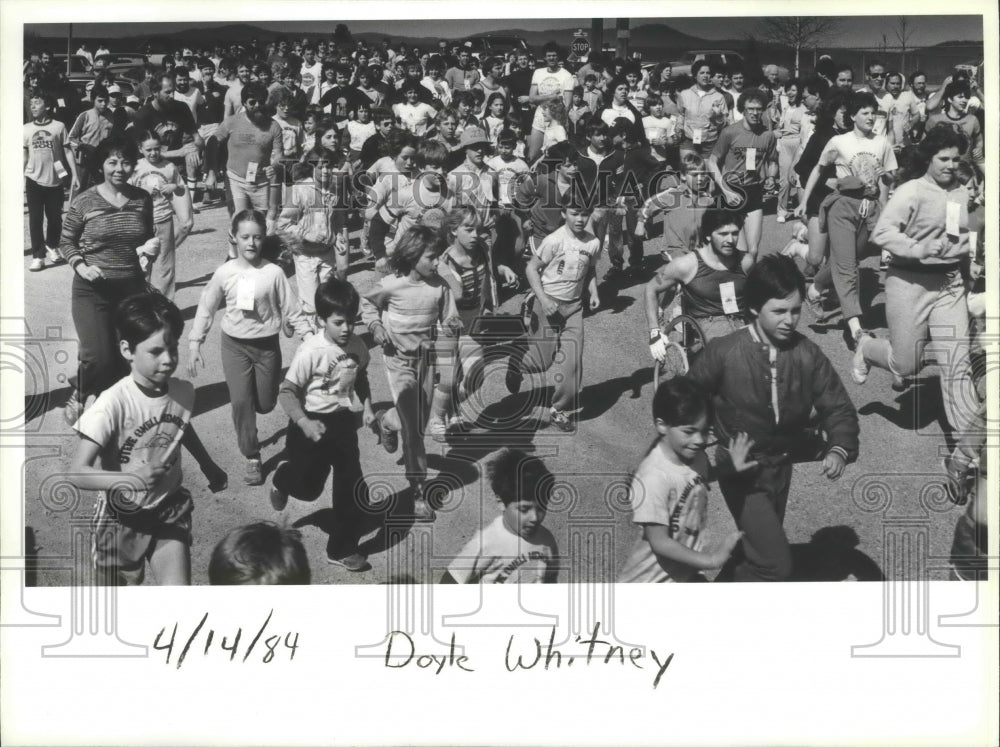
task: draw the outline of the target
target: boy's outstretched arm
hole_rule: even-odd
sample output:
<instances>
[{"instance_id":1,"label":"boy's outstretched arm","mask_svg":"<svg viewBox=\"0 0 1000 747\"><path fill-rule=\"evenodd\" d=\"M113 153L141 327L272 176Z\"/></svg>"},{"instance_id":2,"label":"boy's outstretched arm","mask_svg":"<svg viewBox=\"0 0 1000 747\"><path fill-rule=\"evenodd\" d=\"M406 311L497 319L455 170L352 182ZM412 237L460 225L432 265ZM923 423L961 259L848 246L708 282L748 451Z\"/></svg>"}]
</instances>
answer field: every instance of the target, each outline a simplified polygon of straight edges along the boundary
<instances>
[{"instance_id":1,"label":"boy's outstretched arm","mask_svg":"<svg viewBox=\"0 0 1000 747\"><path fill-rule=\"evenodd\" d=\"M723 567L741 537L743 532L735 532L727 536L719 548L711 552L702 552L691 549L669 536L669 527L658 524L644 524L643 529L643 535L653 551L659 557L669 559L699 570L710 570Z\"/></svg>"}]
</instances>

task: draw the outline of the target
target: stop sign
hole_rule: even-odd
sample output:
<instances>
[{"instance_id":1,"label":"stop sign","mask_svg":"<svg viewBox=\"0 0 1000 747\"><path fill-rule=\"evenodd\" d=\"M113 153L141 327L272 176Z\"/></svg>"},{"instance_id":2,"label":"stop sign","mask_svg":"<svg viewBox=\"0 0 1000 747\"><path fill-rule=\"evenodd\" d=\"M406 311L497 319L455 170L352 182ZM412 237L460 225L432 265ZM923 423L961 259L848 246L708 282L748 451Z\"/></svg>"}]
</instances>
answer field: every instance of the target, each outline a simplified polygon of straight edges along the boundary
<instances>
[{"instance_id":1,"label":"stop sign","mask_svg":"<svg viewBox=\"0 0 1000 747\"><path fill-rule=\"evenodd\" d=\"M582 57L588 54L590 50L590 42L585 38L574 38L574 39L571 45L572 52L579 57Z\"/></svg>"}]
</instances>

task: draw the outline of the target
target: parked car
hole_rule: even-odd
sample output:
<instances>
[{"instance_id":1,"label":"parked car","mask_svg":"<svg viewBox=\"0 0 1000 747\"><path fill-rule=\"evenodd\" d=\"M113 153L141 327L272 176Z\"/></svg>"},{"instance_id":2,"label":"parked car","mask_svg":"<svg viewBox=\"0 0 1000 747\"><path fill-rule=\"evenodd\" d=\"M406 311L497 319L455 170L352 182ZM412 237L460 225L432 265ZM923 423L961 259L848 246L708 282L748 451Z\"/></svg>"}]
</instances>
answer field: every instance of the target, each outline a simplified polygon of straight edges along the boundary
<instances>
[{"instance_id":1,"label":"parked car","mask_svg":"<svg viewBox=\"0 0 1000 747\"><path fill-rule=\"evenodd\" d=\"M503 56L512 51L526 51L530 52L530 48L523 38L519 36L492 35L470 37L462 41L463 46L467 41L471 43L471 53L473 57L483 59L493 56Z\"/></svg>"},{"instance_id":2,"label":"parked car","mask_svg":"<svg viewBox=\"0 0 1000 747\"><path fill-rule=\"evenodd\" d=\"M76 90L80 101L85 102L89 105L90 101L90 93L94 83L95 76L92 74L80 74L69 76L68 81L72 87ZM122 90L123 98L127 97L132 94L138 84L135 80L121 77L116 74L115 83Z\"/></svg>"},{"instance_id":3,"label":"parked car","mask_svg":"<svg viewBox=\"0 0 1000 747\"><path fill-rule=\"evenodd\" d=\"M92 66L88 58L82 55L74 54L69 55L70 63L69 75L77 75L91 72ZM53 65L59 69L66 71L67 54L52 54Z\"/></svg>"}]
</instances>

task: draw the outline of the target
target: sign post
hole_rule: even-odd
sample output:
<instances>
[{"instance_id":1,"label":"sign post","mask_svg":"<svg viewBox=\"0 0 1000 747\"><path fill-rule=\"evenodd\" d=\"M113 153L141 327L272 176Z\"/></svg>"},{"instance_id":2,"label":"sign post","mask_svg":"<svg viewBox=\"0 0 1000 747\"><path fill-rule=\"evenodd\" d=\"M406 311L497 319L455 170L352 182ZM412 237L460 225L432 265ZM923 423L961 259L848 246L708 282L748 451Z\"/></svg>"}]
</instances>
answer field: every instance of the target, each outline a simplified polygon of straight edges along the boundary
<instances>
[{"instance_id":1,"label":"sign post","mask_svg":"<svg viewBox=\"0 0 1000 747\"><path fill-rule=\"evenodd\" d=\"M585 58L590 52L591 46L586 33L581 28L574 33L571 45L571 49L576 58L581 59Z\"/></svg>"}]
</instances>

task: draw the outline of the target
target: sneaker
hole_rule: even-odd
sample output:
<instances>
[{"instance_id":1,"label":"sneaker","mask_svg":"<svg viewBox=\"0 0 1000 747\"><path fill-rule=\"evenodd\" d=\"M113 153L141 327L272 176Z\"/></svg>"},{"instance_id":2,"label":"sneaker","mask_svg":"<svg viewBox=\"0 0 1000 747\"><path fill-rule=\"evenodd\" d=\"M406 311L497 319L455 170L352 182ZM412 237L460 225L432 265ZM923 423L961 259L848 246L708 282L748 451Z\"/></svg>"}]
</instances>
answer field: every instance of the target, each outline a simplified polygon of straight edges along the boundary
<instances>
[{"instance_id":1,"label":"sneaker","mask_svg":"<svg viewBox=\"0 0 1000 747\"><path fill-rule=\"evenodd\" d=\"M905 378L896 374L893 374L891 387L893 391L900 393L906 391L909 387L909 381Z\"/></svg>"},{"instance_id":2,"label":"sneaker","mask_svg":"<svg viewBox=\"0 0 1000 747\"><path fill-rule=\"evenodd\" d=\"M505 384L507 389L510 394L517 394L520 390L523 380L523 373L521 369L520 363L516 360L515 355L511 355L508 361L507 369L505 377Z\"/></svg>"},{"instance_id":3,"label":"sneaker","mask_svg":"<svg viewBox=\"0 0 1000 747\"><path fill-rule=\"evenodd\" d=\"M284 510L286 508L288 501L288 494L282 491L272 483L269 494L270 502L274 510L279 512Z\"/></svg>"},{"instance_id":4,"label":"sneaker","mask_svg":"<svg viewBox=\"0 0 1000 747\"><path fill-rule=\"evenodd\" d=\"M787 215L783 213L779 212L776 216L776 221L778 224L782 224L786 223L787 219Z\"/></svg>"},{"instance_id":5,"label":"sneaker","mask_svg":"<svg viewBox=\"0 0 1000 747\"><path fill-rule=\"evenodd\" d=\"M870 365L865 359L863 353L864 344L866 340L873 339L869 333L862 331L859 335L857 340L856 347L853 357L851 371L851 376L855 383L862 385L866 383L870 370Z\"/></svg>"},{"instance_id":6,"label":"sneaker","mask_svg":"<svg viewBox=\"0 0 1000 747\"><path fill-rule=\"evenodd\" d=\"M359 572L369 570L371 567L364 556L356 552L341 558L336 558L327 553L327 562L332 565L340 567L352 572Z\"/></svg>"},{"instance_id":7,"label":"sneaker","mask_svg":"<svg viewBox=\"0 0 1000 747\"><path fill-rule=\"evenodd\" d=\"M386 411L381 411L372 426L379 441L387 453L392 454L397 451L399 444L399 436L398 432L386 426L384 420Z\"/></svg>"},{"instance_id":8,"label":"sneaker","mask_svg":"<svg viewBox=\"0 0 1000 747\"><path fill-rule=\"evenodd\" d=\"M46 250L46 256L45 258L48 263L54 265L62 263L65 261L57 249L49 247Z\"/></svg>"},{"instance_id":9,"label":"sneaker","mask_svg":"<svg viewBox=\"0 0 1000 747\"><path fill-rule=\"evenodd\" d=\"M562 411L552 408L550 414L550 424L555 427L564 432L572 432L575 430L575 426L569 415Z\"/></svg>"},{"instance_id":10,"label":"sneaker","mask_svg":"<svg viewBox=\"0 0 1000 747\"><path fill-rule=\"evenodd\" d=\"M846 321L843 324L842 333L845 344L850 351L852 352L856 351L858 339L864 334L870 334L863 329L859 329L857 334L852 333L849 326Z\"/></svg>"},{"instance_id":11,"label":"sneaker","mask_svg":"<svg viewBox=\"0 0 1000 747\"><path fill-rule=\"evenodd\" d=\"M32 272L37 272L43 270L45 267L45 260L40 258L33 258L29 263L28 270Z\"/></svg>"},{"instance_id":12,"label":"sneaker","mask_svg":"<svg viewBox=\"0 0 1000 747\"><path fill-rule=\"evenodd\" d=\"M264 484L261 461L259 458L252 458L246 460L245 474L244 481L247 486L258 486Z\"/></svg>"},{"instance_id":13,"label":"sneaker","mask_svg":"<svg viewBox=\"0 0 1000 747\"><path fill-rule=\"evenodd\" d=\"M411 487L414 497L414 510L413 514L415 522L433 522L436 518L436 513L424 497L424 485L418 482Z\"/></svg>"},{"instance_id":14,"label":"sneaker","mask_svg":"<svg viewBox=\"0 0 1000 747\"><path fill-rule=\"evenodd\" d=\"M623 276L623 270L620 266L613 266L609 268L602 278L602 282L607 283L613 283L619 281Z\"/></svg>"}]
</instances>

